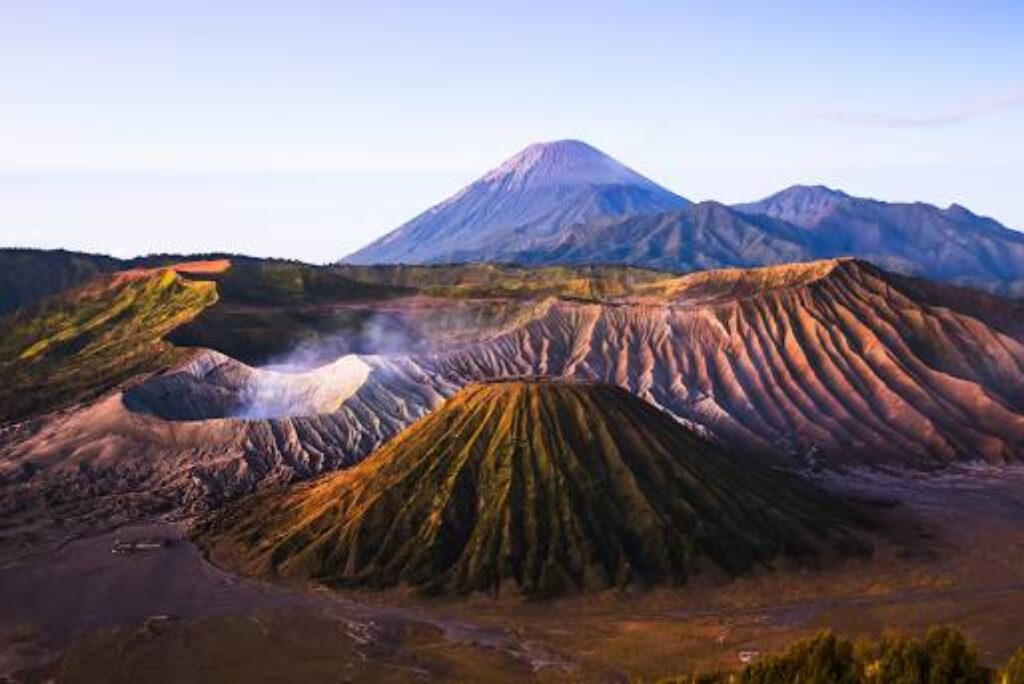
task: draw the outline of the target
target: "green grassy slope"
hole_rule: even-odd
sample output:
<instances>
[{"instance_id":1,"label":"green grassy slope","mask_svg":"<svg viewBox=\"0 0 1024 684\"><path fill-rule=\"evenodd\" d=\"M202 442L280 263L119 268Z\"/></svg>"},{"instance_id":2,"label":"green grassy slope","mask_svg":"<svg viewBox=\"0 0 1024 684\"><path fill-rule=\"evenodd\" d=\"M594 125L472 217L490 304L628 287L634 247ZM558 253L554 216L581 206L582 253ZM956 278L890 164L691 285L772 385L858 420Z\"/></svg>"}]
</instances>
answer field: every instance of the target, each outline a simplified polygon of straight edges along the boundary
<instances>
[{"instance_id":1,"label":"green grassy slope","mask_svg":"<svg viewBox=\"0 0 1024 684\"><path fill-rule=\"evenodd\" d=\"M330 585L382 587L403 585L430 592L505 592L542 595L634 585L683 583L701 562L708 561L734 574L777 557L810 558L823 550L864 551L842 511L809 487L785 481L749 462L740 465L657 409L613 386L524 381L481 384L464 389L438 410L402 433L356 468L289 490L258 494L230 508L200 531L199 538L218 560L252 573L307 578Z\"/></svg>"},{"instance_id":2,"label":"green grassy slope","mask_svg":"<svg viewBox=\"0 0 1024 684\"><path fill-rule=\"evenodd\" d=\"M332 268L357 281L382 285L412 288L424 293L447 297L537 297L554 296L598 300L630 294L677 277L671 273L623 266L562 266L530 267L487 263L481 264L437 265L388 265L372 266L340 265Z\"/></svg>"},{"instance_id":3,"label":"green grassy slope","mask_svg":"<svg viewBox=\"0 0 1024 684\"><path fill-rule=\"evenodd\" d=\"M48 299L0 320L0 374L5 380L0 386L0 421L14 419L94 396L136 375L163 367L175 361L183 353L162 340L169 331L191 319L217 299L214 283L185 281L169 269L132 277L112 276L102 278L74 291Z\"/></svg>"}]
</instances>

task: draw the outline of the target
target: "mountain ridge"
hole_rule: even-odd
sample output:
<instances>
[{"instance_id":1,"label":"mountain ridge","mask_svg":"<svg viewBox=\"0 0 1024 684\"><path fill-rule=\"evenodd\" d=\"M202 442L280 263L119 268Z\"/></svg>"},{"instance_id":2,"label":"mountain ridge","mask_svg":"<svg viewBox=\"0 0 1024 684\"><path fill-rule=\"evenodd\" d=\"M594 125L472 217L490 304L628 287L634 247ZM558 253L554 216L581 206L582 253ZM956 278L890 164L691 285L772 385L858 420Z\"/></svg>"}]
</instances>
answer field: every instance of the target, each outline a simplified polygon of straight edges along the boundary
<instances>
[{"instance_id":1,"label":"mountain ridge","mask_svg":"<svg viewBox=\"0 0 1024 684\"><path fill-rule=\"evenodd\" d=\"M730 267L751 267L852 255L891 270L1014 296L1024 296L1024 235L954 203L944 209L922 202L889 202L859 197L822 185L794 185L760 200L730 206L710 200L692 203L672 194L581 141L561 141L530 146L465 189L347 258L342 263L465 263L482 261L536 265L621 264L681 272ZM614 181L611 185L589 185L586 193L565 190L586 177ZM569 158L585 161L561 163L563 153ZM541 180L531 186L535 171Z\"/></svg>"}]
</instances>

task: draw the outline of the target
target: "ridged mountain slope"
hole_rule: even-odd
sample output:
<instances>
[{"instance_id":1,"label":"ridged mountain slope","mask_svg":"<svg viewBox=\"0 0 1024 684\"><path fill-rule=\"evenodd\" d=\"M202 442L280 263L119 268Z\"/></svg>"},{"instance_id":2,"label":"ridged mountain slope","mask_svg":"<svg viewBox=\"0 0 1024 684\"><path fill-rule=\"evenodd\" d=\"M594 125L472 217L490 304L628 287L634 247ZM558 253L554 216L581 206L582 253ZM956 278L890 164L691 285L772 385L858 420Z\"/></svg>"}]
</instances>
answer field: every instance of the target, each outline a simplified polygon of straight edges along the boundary
<instances>
[{"instance_id":1,"label":"ridged mountain slope","mask_svg":"<svg viewBox=\"0 0 1024 684\"><path fill-rule=\"evenodd\" d=\"M704 562L737 573L780 556L803 558L823 550L864 551L842 510L806 486L773 475L749 462L741 465L652 406L613 386L541 381L516 381L469 386L352 470L295 489L257 494L215 518L198 537L217 559L259 574L301 577L336 586L404 586L434 592L505 592L546 595L640 584L681 583Z\"/></svg>"},{"instance_id":2,"label":"ridged mountain slope","mask_svg":"<svg viewBox=\"0 0 1024 684\"><path fill-rule=\"evenodd\" d=\"M566 231L513 254L504 253L494 256L507 262L539 265L562 264L623 264L685 272L731 267L752 267L848 256L866 260L892 271L1009 294L1024 294L1024 235L958 206L943 209L922 203L900 204L857 198L827 188L798 186L756 203L731 207L708 201L670 212L596 221Z\"/></svg>"},{"instance_id":3,"label":"ridged mountain slope","mask_svg":"<svg viewBox=\"0 0 1024 684\"><path fill-rule=\"evenodd\" d=\"M131 384L95 402L61 414L39 417L0 434L0 479L13 483L1 491L39 502L43 491L157 491L181 508L202 508L250 491L268 482L286 482L352 466L465 386L480 380L542 375L613 383L661 408L738 454L773 457L795 466L816 464L933 467L963 461L1024 462L1024 304L973 291L897 276L859 261L839 260L747 270L721 270L676 277L641 278L609 289L572 288L573 295L524 301L484 290L487 307L508 306L514 315L466 319L457 339L430 352L360 355L313 373L281 378L210 350L195 350L175 368ZM424 299L415 296L382 302L389 315L422 315ZM445 269L445 277L458 282L458 269ZM529 280L527 269L519 269L514 278ZM476 275L494 278L496 270Z\"/></svg>"},{"instance_id":4,"label":"ridged mountain slope","mask_svg":"<svg viewBox=\"0 0 1024 684\"><path fill-rule=\"evenodd\" d=\"M504 336L421 362L445 378L490 378L531 372L615 383L707 429L733 446L794 456L849 462L934 464L964 459L1016 462L1024 458L1024 333L1021 304L977 293L903 278L852 259L750 270L700 273L678 279L671 304L627 305L554 304L545 315Z\"/></svg>"},{"instance_id":5,"label":"ridged mountain slope","mask_svg":"<svg viewBox=\"0 0 1024 684\"><path fill-rule=\"evenodd\" d=\"M734 207L744 213L771 217L789 222L806 230L809 257L818 258L848 255L864 259L890 270L1024 296L1024 233L1008 229L992 219L976 215L964 207L955 204L944 209L924 203L890 203L856 197L821 186L794 186L760 201Z\"/></svg>"}]
</instances>

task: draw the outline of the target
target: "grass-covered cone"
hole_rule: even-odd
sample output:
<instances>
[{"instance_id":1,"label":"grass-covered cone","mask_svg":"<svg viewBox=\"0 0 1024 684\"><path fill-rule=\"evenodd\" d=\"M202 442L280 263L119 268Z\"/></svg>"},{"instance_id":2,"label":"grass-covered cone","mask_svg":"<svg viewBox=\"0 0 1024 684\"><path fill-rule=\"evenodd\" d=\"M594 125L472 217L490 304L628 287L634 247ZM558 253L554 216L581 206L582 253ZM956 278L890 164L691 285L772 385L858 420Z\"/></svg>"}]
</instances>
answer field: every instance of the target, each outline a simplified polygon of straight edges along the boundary
<instances>
[{"instance_id":1,"label":"grass-covered cone","mask_svg":"<svg viewBox=\"0 0 1024 684\"><path fill-rule=\"evenodd\" d=\"M407 587L436 592L508 592L541 595L635 585L681 584L698 566L708 561L733 574L779 557L807 559L824 552L862 551L865 547L850 530L846 512L813 489L770 472L748 459L741 461L727 455L655 407L614 386L543 381L514 381L472 385L454 396L443 407L406 430L356 468L297 487L254 495L207 522L198 535L216 560L252 573L307 578L334 586Z\"/></svg>"}]
</instances>

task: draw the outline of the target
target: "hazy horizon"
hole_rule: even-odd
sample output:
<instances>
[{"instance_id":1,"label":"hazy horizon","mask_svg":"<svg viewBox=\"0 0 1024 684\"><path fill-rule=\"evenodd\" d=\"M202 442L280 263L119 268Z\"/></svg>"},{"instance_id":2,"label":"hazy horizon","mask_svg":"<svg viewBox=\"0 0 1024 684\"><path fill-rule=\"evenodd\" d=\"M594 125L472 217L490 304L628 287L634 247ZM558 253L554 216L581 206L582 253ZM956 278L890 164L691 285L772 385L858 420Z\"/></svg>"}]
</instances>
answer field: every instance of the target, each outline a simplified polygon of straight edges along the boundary
<instances>
[{"instance_id":1,"label":"hazy horizon","mask_svg":"<svg viewBox=\"0 0 1024 684\"><path fill-rule=\"evenodd\" d=\"M532 142L564 138L583 139L671 190L693 200L750 201L797 183L820 184L883 200L957 204L1024 230L1024 79L1024 49L1017 36L1024 9L1017 3L846 3L816 8L793 2L747 6L742 13L701 3L526 3L513 6L452 2L440 5L368 7L307 2L262 4L182 2L167 8L106 1L84 5L47 1L0 9L0 82L7 97L0 115L0 246L60 247L128 256L142 253L226 251L327 262L341 257L425 210Z\"/></svg>"}]
</instances>

